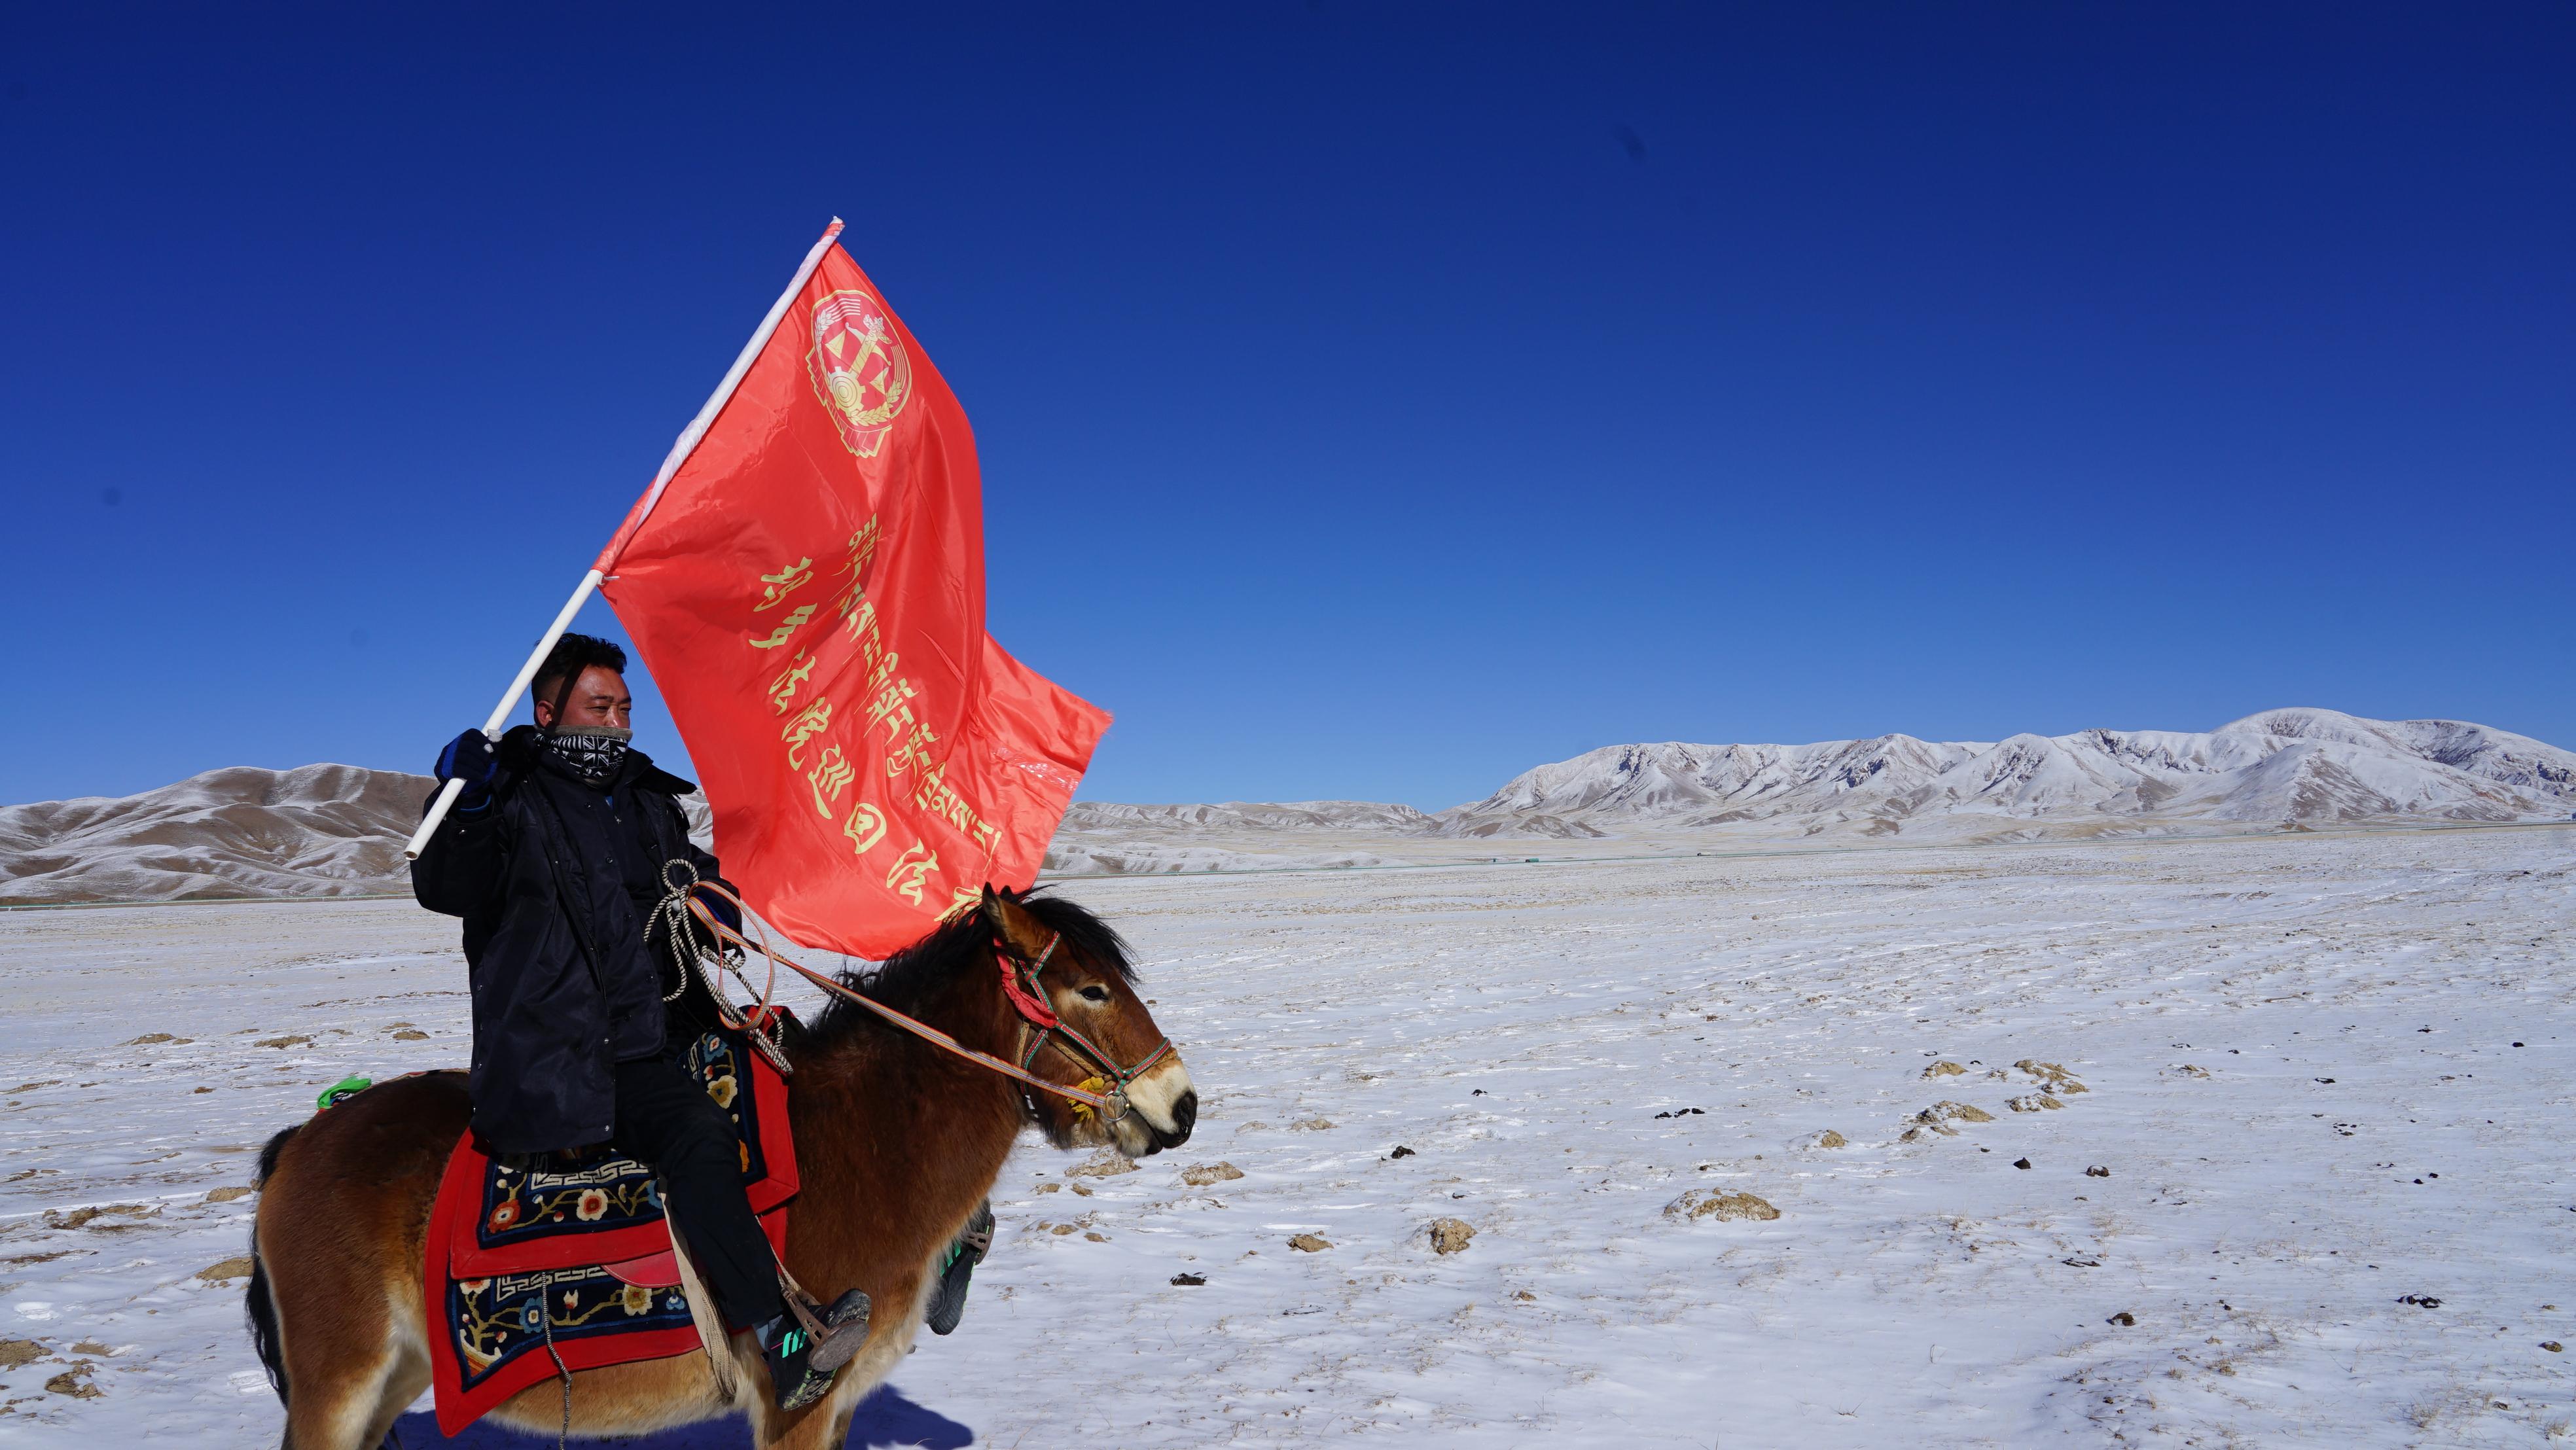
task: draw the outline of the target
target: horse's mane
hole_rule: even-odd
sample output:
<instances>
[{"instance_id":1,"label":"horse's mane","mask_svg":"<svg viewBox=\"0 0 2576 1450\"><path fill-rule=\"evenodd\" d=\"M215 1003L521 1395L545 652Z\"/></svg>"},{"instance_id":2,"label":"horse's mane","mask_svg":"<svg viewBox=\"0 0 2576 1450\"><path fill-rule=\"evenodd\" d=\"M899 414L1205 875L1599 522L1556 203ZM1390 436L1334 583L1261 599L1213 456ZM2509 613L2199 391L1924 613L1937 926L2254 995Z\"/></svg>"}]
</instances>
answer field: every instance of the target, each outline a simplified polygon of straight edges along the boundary
<instances>
[{"instance_id":1,"label":"horse's mane","mask_svg":"<svg viewBox=\"0 0 2576 1450\"><path fill-rule=\"evenodd\" d=\"M909 1011L960 970L993 970L993 934L981 911L969 909L945 922L871 971L855 969L838 974L842 984L884 1005ZM1069 951L1116 973L1132 987L1139 979L1126 941L1114 928L1080 904L1038 891L1017 897L1018 904L1047 929L1063 936L1059 952ZM826 1047L851 1034L861 1023L874 1024L879 1019L855 1005L834 998L817 1015L805 1031L807 1042Z\"/></svg>"}]
</instances>

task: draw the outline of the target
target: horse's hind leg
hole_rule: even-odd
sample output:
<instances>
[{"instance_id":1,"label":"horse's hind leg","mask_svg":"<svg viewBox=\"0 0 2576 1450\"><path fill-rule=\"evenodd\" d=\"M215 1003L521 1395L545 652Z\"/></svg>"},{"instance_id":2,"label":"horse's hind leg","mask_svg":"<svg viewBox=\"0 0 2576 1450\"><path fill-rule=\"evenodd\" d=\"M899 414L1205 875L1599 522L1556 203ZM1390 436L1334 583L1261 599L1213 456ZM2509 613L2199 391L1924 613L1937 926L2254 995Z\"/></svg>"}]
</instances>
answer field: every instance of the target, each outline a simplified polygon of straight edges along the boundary
<instances>
[{"instance_id":1,"label":"horse's hind leg","mask_svg":"<svg viewBox=\"0 0 2576 1450\"><path fill-rule=\"evenodd\" d=\"M379 1336L370 1344L364 1337L342 1340L332 1335L288 1337L284 1347L291 1388L283 1446L285 1450L375 1450L410 1397L395 1395L398 1354Z\"/></svg>"},{"instance_id":2,"label":"horse's hind leg","mask_svg":"<svg viewBox=\"0 0 2576 1450\"><path fill-rule=\"evenodd\" d=\"M288 1408L283 1450L375 1450L399 1414L429 1382L421 1281L425 1224L445 1152L465 1126L462 1087L442 1074L383 1085L312 1120L275 1148L273 1166L262 1182L255 1237L276 1324L278 1357Z\"/></svg>"},{"instance_id":3,"label":"horse's hind leg","mask_svg":"<svg viewBox=\"0 0 2576 1450\"><path fill-rule=\"evenodd\" d=\"M394 1354L379 1387L377 1413L364 1444L370 1448L386 1444L395 1422L409 1405L432 1386L431 1367L426 1345L419 1342L417 1335L402 1334L398 1329Z\"/></svg>"},{"instance_id":4,"label":"horse's hind leg","mask_svg":"<svg viewBox=\"0 0 2576 1450\"><path fill-rule=\"evenodd\" d=\"M299 1391L289 1407L283 1450L374 1450L384 1444L398 1416L429 1382L425 1372L407 1389L397 1384L397 1357L387 1353L376 1366L352 1366L357 1372L330 1385L334 1392L308 1399Z\"/></svg>"},{"instance_id":5,"label":"horse's hind leg","mask_svg":"<svg viewBox=\"0 0 2576 1450\"><path fill-rule=\"evenodd\" d=\"M289 1394L284 1450L372 1450L383 1443L398 1414L429 1384L426 1356L417 1342L419 1336L394 1316L398 1306L418 1307L416 1289L384 1283L382 1275L361 1272L374 1257L343 1243L330 1252L292 1251L281 1257L278 1241L297 1238L261 1225L262 1262L272 1268L269 1291L292 1310L282 1315L281 1352Z\"/></svg>"}]
</instances>

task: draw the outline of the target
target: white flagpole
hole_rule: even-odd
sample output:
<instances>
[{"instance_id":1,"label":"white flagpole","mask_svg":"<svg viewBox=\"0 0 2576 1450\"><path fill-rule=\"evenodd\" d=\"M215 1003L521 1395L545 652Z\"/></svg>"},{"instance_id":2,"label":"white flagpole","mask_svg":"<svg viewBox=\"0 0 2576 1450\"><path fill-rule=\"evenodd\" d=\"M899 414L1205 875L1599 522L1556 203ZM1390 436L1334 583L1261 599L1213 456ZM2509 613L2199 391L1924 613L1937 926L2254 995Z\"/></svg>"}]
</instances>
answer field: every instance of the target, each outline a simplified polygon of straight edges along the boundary
<instances>
[{"instance_id":1,"label":"white flagpole","mask_svg":"<svg viewBox=\"0 0 2576 1450\"><path fill-rule=\"evenodd\" d=\"M672 479L725 405L844 226L835 216L699 413L675 443L646 494L531 652L482 729L486 737L497 742L502 728L549 651L568 628L578 610L599 585L624 543L649 515ZM416 861L463 791L463 781L450 779L404 848L406 859Z\"/></svg>"},{"instance_id":2,"label":"white flagpole","mask_svg":"<svg viewBox=\"0 0 2576 1450\"><path fill-rule=\"evenodd\" d=\"M600 569L589 570L511 681L482 730L487 739L497 742L505 723L546 657L603 577ZM416 861L464 789L464 780L450 778L404 849L407 859Z\"/></svg>"}]
</instances>

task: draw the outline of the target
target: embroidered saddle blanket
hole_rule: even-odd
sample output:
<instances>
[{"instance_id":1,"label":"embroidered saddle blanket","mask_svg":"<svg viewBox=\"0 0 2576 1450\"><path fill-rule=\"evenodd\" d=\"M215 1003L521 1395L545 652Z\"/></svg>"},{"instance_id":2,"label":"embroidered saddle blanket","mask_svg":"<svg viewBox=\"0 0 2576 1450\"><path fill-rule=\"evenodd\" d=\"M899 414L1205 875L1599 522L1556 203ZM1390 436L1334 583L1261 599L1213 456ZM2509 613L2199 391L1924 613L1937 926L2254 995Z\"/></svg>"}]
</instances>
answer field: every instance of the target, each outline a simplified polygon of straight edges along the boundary
<instances>
[{"instance_id":1,"label":"embroidered saddle blanket","mask_svg":"<svg viewBox=\"0 0 2576 1450\"><path fill-rule=\"evenodd\" d=\"M634 1159L612 1156L572 1162L493 1157L478 1149L469 1131L451 1152L434 1205L427 1238L428 1327L440 1432L452 1436L514 1394L556 1374L555 1356L573 1370L686 1354L701 1345L680 1281L654 1171ZM798 1189L785 1080L738 1033L720 1032L701 1036L685 1054L685 1065L732 1120L739 1139L746 1195L775 1249L784 1250L788 1201Z\"/></svg>"}]
</instances>

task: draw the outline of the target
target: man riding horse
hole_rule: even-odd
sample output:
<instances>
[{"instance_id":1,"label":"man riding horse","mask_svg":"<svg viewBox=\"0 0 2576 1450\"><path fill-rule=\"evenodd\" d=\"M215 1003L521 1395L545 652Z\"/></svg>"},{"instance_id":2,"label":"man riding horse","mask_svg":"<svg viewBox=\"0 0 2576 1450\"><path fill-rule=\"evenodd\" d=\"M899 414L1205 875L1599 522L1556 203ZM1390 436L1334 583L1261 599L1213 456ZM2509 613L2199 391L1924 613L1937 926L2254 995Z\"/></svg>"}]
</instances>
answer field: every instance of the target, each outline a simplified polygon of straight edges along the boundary
<instances>
[{"instance_id":1,"label":"man riding horse","mask_svg":"<svg viewBox=\"0 0 2576 1450\"><path fill-rule=\"evenodd\" d=\"M657 1170L666 1202L722 1316L734 1330L754 1329L782 1410L817 1399L868 1336L868 1298L854 1289L829 1309L790 1303L769 1244L745 1198L732 1124L679 1061L690 1042L719 1025L711 990L675 960L656 909L674 888L665 867L685 861L699 882L722 882L718 860L692 843L677 797L697 789L632 749L625 652L606 640L566 633L533 676L534 720L493 741L468 729L441 751L436 776L465 781L465 793L411 869L416 898L428 909L462 918L473 1006L472 1129L492 1154L550 1155L604 1144ZM940 1333L953 1326L980 1245L952 1251L931 1320ZM739 928L732 903L709 891L698 896L714 915Z\"/></svg>"}]
</instances>

